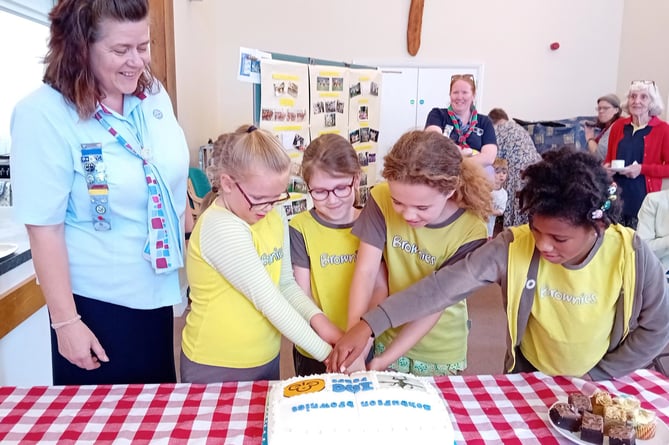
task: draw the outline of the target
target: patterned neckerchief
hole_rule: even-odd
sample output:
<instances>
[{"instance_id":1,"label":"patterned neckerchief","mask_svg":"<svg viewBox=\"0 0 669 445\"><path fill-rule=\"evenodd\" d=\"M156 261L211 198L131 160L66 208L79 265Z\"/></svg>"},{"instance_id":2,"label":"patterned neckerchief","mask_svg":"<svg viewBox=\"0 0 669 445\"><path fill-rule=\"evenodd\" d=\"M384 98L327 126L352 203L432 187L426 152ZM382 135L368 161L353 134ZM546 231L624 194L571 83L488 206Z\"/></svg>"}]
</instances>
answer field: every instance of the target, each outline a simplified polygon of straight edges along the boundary
<instances>
[{"instance_id":1,"label":"patterned neckerchief","mask_svg":"<svg viewBox=\"0 0 669 445\"><path fill-rule=\"evenodd\" d=\"M452 106L448 105L447 112L453 124L454 129L457 135L457 139L456 143L462 148L470 148L467 142L467 138L471 135L478 122L478 114L476 108L472 104L471 110L470 117L466 131L463 133L460 126L459 119L454 112Z\"/></svg>"},{"instance_id":2,"label":"patterned neckerchief","mask_svg":"<svg viewBox=\"0 0 669 445\"><path fill-rule=\"evenodd\" d=\"M98 110L94 115L95 119L111 134L115 137L120 145L141 160L145 175L149 194L148 205L148 236L144 251L144 255L151 263L156 273L166 273L180 268L183 264L182 260L183 256L179 231L179 222L174 210L170 191L162 179L156 167L145 155L151 151L145 149L140 132L137 136L142 146L139 151L134 147L104 118L103 113L111 114L109 110L101 104L102 111Z\"/></svg>"}]
</instances>

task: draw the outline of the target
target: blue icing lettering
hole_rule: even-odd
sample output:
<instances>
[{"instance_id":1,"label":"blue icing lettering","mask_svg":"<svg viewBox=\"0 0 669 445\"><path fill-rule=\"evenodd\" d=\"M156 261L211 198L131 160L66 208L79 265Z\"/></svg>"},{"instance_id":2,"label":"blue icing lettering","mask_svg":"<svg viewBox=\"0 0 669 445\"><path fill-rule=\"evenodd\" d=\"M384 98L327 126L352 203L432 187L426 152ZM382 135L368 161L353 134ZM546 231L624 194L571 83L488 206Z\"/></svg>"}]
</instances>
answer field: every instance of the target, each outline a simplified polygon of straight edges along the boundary
<instances>
[{"instance_id":1,"label":"blue icing lettering","mask_svg":"<svg viewBox=\"0 0 669 445\"><path fill-rule=\"evenodd\" d=\"M301 404L293 406L289 409L293 412L305 411L308 412L315 410L321 409L340 408L354 408L355 406L352 401L333 401L329 402L316 403L312 402L307 404Z\"/></svg>"},{"instance_id":2,"label":"blue icing lettering","mask_svg":"<svg viewBox=\"0 0 669 445\"><path fill-rule=\"evenodd\" d=\"M356 382L350 382L344 383L341 378L339 382L335 383L334 380L332 386L332 391L336 393L347 392L356 393L362 391L366 391L373 390L373 386L371 382L363 380Z\"/></svg>"},{"instance_id":3,"label":"blue icing lettering","mask_svg":"<svg viewBox=\"0 0 669 445\"><path fill-rule=\"evenodd\" d=\"M379 399L375 400L364 400L360 401L360 407L363 408L371 407L394 406L402 406L408 408L421 409L427 411L431 411L431 405L418 402L405 400L387 399ZM353 406L353 402L347 402L351 408Z\"/></svg>"}]
</instances>

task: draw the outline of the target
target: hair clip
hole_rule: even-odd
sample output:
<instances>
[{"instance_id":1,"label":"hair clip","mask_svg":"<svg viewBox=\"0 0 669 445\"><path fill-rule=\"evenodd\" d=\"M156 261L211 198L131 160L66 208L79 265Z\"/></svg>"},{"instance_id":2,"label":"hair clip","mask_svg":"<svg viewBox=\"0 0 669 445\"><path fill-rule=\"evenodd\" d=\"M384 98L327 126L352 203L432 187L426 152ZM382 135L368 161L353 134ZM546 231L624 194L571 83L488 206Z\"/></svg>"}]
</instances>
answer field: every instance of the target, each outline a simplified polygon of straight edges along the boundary
<instances>
[{"instance_id":1,"label":"hair clip","mask_svg":"<svg viewBox=\"0 0 669 445\"><path fill-rule=\"evenodd\" d=\"M246 131L246 133L251 133L256 130L257 130L257 127L253 126L255 125L250 125Z\"/></svg>"},{"instance_id":2,"label":"hair clip","mask_svg":"<svg viewBox=\"0 0 669 445\"><path fill-rule=\"evenodd\" d=\"M617 198L616 194L617 190L617 184L614 182L607 188L608 196L606 200L599 209L595 209L595 210L591 212L591 219L596 220L602 219L604 215L604 212L608 211L611 207L613 200L614 202Z\"/></svg>"},{"instance_id":3,"label":"hair clip","mask_svg":"<svg viewBox=\"0 0 669 445\"><path fill-rule=\"evenodd\" d=\"M616 199L617 185L615 182L612 182L610 186L608 188L608 199L610 200L614 200Z\"/></svg>"}]
</instances>

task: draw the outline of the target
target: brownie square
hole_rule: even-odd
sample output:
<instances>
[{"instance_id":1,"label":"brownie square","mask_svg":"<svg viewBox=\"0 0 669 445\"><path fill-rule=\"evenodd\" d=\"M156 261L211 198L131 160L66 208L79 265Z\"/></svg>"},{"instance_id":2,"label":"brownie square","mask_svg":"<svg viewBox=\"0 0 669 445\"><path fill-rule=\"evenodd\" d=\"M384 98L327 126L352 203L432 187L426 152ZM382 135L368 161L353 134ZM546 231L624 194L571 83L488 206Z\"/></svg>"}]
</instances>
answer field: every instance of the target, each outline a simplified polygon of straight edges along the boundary
<instances>
[{"instance_id":1,"label":"brownie square","mask_svg":"<svg viewBox=\"0 0 669 445\"><path fill-rule=\"evenodd\" d=\"M627 418L627 414L625 410L622 406L616 405L612 405L608 406L605 406L603 415L604 423L604 433L608 435L611 428L615 425L625 425Z\"/></svg>"},{"instance_id":2,"label":"brownie square","mask_svg":"<svg viewBox=\"0 0 669 445\"><path fill-rule=\"evenodd\" d=\"M609 445L636 445L636 436L634 428L630 426L626 425L614 425L609 428L608 434L609 438Z\"/></svg>"},{"instance_id":3,"label":"brownie square","mask_svg":"<svg viewBox=\"0 0 669 445\"><path fill-rule=\"evenodd\" d=\"M604 406L612 405L613 402L609 393L604 391L596 391L591 397L592 407L592 411L594 414L603 415Z\"/></svg>"},{"instance_id":4,"label":"brownie square","mask_svg":"<svg viewBox=\"0 0 669 445\"><path fill-rule=\"evenodd\" d=\"M549 411L549 415L554 424L561 428L568 430L572 432L576 432L579 430L581 423L581 415L572 404L565 403L555 403Z\"/></svg>"},{"instance_id":5,"label":"brownie square","mask_svg":"<svg viewBox=\"0 0 669 445\"><path fill-rule=\"evenodd\" d=\"M579 393L570 393L568 396L568 403L574 405L578 412L583 413L584 411L588 411L592 412L592 405L590 397L586 396L585 394Z\"/></svg>"},{"instance_id":6,"label":"brownie square","mask_svg":"<svg viewBox=\"0 0 669 445\"><path fill-rule=\"evenodd\" d=\"M603 443L604 433L604 421L602 416L585 411L582 413L581 432L580 439L586 442L600 445Z\"/></svg>"}]
</instances>

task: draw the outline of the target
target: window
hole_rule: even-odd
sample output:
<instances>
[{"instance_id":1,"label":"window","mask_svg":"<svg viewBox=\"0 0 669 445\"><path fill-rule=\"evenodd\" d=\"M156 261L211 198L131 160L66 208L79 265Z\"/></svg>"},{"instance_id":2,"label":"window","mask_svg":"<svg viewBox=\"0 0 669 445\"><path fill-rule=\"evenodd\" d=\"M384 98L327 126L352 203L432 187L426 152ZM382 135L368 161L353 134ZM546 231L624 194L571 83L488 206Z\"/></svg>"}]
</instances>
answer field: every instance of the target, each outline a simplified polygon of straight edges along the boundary
<instances>
[{"instance_id":1,"label":"window","mask_svg":"<svg viewBox=\"0 0 669 445\"><path fill-rule=\"evenodd\" d=\"M9 153L10 149L9 127L12 111L17 101L41 85L44 68L42 62L47 49L47 41L50 29L45 25L5 11L0 9L0 39L3 43L0 47L0 59L4 68L0 71L0 134L0 154Z\"/></svg>"}]
</instances>

